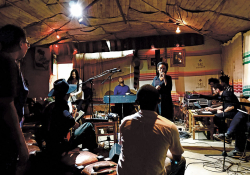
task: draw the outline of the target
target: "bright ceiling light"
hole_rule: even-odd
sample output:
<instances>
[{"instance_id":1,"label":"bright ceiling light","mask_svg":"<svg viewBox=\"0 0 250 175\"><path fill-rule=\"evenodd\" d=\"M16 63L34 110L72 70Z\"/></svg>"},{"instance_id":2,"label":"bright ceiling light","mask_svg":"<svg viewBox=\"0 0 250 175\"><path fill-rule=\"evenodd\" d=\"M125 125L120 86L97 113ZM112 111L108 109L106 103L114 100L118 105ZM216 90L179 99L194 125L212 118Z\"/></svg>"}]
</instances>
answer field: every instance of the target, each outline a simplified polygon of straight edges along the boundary
<instances>
[{"instance_id":1,"label":"bright ceiling light","mask_svg":"<svg viewBox=\"0 0 250 175\"><path fill-rule=\"evenodd\" d=\"M82 16L82 11L83 11L80 3L72 1L71 0L69 4L70 6L70 11L72 15L72 16L77 17L78 17L78 18Z\"/></svg>"},{"instance_id":2,"label":"bright ceiling light","mask_svg":"<svg viewBox=\"0 0 250 175\"><path fill-rule=\"evenodd\" d=\"M176 33L180 33L181 31L180 32L179 25L176 30Z\"/></svg>"},{"instance_id":3,"label":"bright ceiling light","mask_svg":"<svg viewBox=\"0 0 250 175\"><path fill-rule=\"evenodd\" d=\"M109 40L106 40L106 43L109 49L110 52L111 50L111 44Z\"/></svg>"}]
</instances>

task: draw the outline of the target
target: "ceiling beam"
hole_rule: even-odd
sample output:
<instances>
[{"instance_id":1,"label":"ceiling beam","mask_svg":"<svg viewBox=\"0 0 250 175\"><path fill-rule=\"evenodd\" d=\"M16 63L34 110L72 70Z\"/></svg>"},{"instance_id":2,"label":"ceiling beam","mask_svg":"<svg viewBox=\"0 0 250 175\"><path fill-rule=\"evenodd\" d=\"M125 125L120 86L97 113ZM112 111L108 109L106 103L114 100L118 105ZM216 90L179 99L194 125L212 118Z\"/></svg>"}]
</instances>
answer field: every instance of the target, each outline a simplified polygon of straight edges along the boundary
<instances>
[{"instance_id":1,"label":"ceiling beam","mask_svg":"<svg viewBox=\"0 0 250 175\"><path fill-rule=\"evenodd\" d=\"M119 0L116 0L116 2L118 6L120 12L122 16L125 23L126 25L127 23L127 21L123 12L121 6L119 2Z\"/></svg>"},{"instance_id":2,"label":"ceiling beam","mask_svg":"<svg viewBox=\"0 0 250 175\"><path fill-rule=\"evenodd\" d=\"M100 0L95 0L93 1L86 7L85 8L83 11L86 11L92 6Z\"/></svg>"}]
</instances>

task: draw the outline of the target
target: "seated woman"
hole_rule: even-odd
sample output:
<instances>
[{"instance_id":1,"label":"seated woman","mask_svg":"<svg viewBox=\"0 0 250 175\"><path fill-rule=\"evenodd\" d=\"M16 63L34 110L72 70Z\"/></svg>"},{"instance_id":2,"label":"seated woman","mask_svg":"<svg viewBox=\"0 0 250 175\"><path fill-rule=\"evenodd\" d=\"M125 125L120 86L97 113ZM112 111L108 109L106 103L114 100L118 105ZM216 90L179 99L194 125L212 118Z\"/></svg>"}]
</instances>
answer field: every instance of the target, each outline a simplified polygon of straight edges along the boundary
<instances>
[{"instance_id":1,"label":"seated woman","mask_svg":"<svg viewBox=\"0 0 250 175\"><path fill-rule=\"evenodd\" d=\"M70 84L74 84L77 85L77 89L74 91L70 93L70 100L72 104L76 104L77 106L77 111L83 110L82 107L83 102L84 98L84 94L82 90L82 81L79 76L78 71L75 69L74 68L71 72L69 79L66 81Z\"/></svg>"}]
</instances>

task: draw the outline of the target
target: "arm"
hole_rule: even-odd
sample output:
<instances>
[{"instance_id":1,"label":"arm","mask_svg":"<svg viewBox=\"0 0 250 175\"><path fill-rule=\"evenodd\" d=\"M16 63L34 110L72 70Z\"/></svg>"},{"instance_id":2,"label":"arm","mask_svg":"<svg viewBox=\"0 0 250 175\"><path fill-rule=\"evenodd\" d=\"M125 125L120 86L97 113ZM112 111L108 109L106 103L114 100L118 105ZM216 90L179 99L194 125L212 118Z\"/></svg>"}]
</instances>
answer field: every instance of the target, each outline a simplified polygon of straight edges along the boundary
<instances>
[{"instance_id":1,"label":"arm","mask_svg":"<svg viewBox=\"0 0 250 175\"><path fill-rule=\"evenodd\" d=\"M19 162L18 162L20 166L24 166L26 163L29 157L28 149L23 135L21 129L19 125L18 116L14 105L14 101L13 98L9 97L1 97L0 100L0 116L4 117L3 118L3 120L9 129L9 130L11 133L12 139L14 140L17 147L18 148Z\"/></svg>"},{"instance_id":2,"label":"arm","mask_svg":"<svg viewBox=\"0 0 250 175\"><path fill-rule=\"evenodd\" d=\"M207 107L204 109L208 111L213 111L222 110L223 108L223 106L220 106L215 108Z\"/></svg>"},{"instance_id":3,"label":"arm","mask_svg":"<svg viewBox=\"0 0 250 175\"><path fill-rule=\"evenodd\" d=\"M180 140L179 133L177 127L173 124L171 129L172 133L172 142L167 153L167 157L168 157L173 161L177 161L177 162L181 160L181 157L184 151L181 145Z\"/></svg>"},{"instance_id":4,"label":"arm","mask_svg":"<svg viewBox=\"0 0 250 175\"><path fill-rule=\"evenodd\" d=\"M73 95L75 95L73 96L77 95L82 92L82 81L83 80L79 79L79 88L77 92L73 93L70 94Z\"/></svg>"},{"instance_id":5,"label":"arm","mask_svg":"<svg viewBox=\"0 0 250 175\"><path fill-rule=\"evenodd\" d=\"M114 95L118 95L117 86L116 86L114 90Z\"/></svg>"},{"instance_id":6,"label":"arm","mask_svg":"<svg viewBox=\"0 0 250 175\"><path fill-rule=\"evenodd\" d=\"M170 92L171 94L172 88L172 80L171 76L169 76L165 75L165 77L164 81L161 81L160 85L161 89L160 87L160 92L161 94L165 94Z\"/></svg>"},{"instance_id":7,"label":"arm","mask_svg":"<svg viewBox=\"0 0 250 175\"><path fill-rule=\"evenodd\" d=\"M127 86L128 88L127 93L131 93L129 86Z\"/></svg>"}]
</instances>

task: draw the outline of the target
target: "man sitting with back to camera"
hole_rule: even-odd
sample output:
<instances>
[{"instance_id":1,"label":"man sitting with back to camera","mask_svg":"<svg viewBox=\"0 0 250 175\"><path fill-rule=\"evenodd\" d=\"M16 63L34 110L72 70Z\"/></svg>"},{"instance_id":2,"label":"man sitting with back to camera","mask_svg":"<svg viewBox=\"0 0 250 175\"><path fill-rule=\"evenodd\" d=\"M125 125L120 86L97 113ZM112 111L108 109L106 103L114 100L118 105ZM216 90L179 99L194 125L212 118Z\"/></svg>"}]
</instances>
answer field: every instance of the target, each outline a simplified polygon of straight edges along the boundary
<instances>
[{"instance_id":1,"label":"man sitting with back to camera","mask_svg":"<svg viewBox=\"0 0 250 175\"><path fill-rule=\"evenodd\" d=\"M59 155L64 152L77 147L78 144L83 144L84 148L88 148L91 149L96 148L97 145L95 139L95 133L93 127L91 123L87 122L79 126L79 123L75 121L75 120L69 112L69 107L67 101L69 97L70 93L77 89L77 85L68 84L65 79L59 79L54 82L54 88L49 92L48 97L55 96L55 101L46 108L44 113L47 119L48 119L43 125L45 133L46 149L50 152L56 155ZM65 139L69 131L72 126L75 130L68 143Z\"/></svg>"},{"instance_id":2,"label":"man sitting with back to camera","mask_svg":"<svg viewBox=\"0 0 250 175\"><path fill-rule=\"evenodd\" d=\"M120 128L120 136L121 152L119 158L117 169L117 173L120 175L162 175L170 172L174 174L183 175L185 170L185 160L182 156L184 151L181 145L178 130L174 123L167 119L157 114L156 109L157 105L159 102L159 92L152 86L148 84L141 87L138 92L136 101L140 106L140 111L132 115L126 117L122 120ZM169 165L165 167L167 163Z\"/></svg>"}]
</instances>

